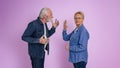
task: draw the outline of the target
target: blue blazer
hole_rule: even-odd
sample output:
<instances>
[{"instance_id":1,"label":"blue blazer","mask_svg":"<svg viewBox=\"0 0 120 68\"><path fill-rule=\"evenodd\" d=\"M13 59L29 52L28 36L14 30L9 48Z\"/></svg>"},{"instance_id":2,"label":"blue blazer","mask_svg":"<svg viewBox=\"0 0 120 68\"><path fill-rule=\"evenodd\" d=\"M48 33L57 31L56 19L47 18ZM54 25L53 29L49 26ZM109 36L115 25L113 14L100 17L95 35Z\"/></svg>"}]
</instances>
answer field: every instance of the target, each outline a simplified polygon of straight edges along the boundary
<instances>
[{"instance_id":1,"label":"blue blazer","mask_svg":"<svg viewBox=\"0 0 120 68\"><path fill-rule=\"evenodd\" d=\"M87 30L84 26L83 24L81 25L80 26L80 27L74 30L69 34L67 34L66 30L63 30L63 38L65 41L69 41L69 61L73 63L77 63L83 61L87 63L88 57L87 45L88 45L89 34Z\"/></svg>"},{"instance_id":2,"label":"blue blazer","mask_svg":"<svg viewBox=\"0 0 120 68\"><path fill-rule=\"evenodd\" d=\"M44 32L44 28L43 23L39 20L39 16L37 19L29 23L25 31L22 36L22 40L26 41L27 43L28 41L28 50L29 54L31 57L35 57L44 58L45 53L44 48L44 44L39 43L39 40L42 35L43 37ZM53 27L49 30L47 26L47 24L45 24L46 26L47 35L48 39L54 32L55 34L55 28ZM48 52L49 55L49 42L46 47L46 49Z\"/></svg>"}]
</instances>

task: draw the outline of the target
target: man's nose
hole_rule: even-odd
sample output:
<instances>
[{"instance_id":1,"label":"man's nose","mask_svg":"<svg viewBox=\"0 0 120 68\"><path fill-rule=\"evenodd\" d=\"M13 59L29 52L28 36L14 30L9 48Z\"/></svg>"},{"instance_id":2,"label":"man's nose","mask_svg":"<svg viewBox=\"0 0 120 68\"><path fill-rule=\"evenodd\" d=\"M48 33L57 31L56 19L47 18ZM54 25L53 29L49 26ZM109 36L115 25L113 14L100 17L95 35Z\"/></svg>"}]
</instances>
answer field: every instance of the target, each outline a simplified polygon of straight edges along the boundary
<instances>
[{"instance_id":1,"label":"man's nose","mask_svg":"<svg viewBox=\"0 0 120 68\"><path fill-rule=\"evenodd\" d=\"M50 17L53 18L53 16Z\"/></svg>"}]
</instances>

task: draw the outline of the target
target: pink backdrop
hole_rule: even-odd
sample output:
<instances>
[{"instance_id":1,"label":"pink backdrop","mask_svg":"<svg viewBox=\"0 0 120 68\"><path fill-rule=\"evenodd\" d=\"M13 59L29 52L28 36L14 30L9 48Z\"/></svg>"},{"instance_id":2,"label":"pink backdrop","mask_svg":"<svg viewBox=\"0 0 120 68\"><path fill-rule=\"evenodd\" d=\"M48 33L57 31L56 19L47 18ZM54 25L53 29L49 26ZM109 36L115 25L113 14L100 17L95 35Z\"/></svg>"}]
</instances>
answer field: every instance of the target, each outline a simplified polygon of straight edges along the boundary
<instances>
[{"instance_id":1,"label":"pink backdrop","mask_svg":"<svg viewBox=\"0 0 120 68\"><path fill-rule=\"evenodd\" d=\"M120 29L119 31L120 25L120 0L58 0L18 0L0 0L0 68L31 68L30 59L28 55L27 44L27 43L21 40L21 37L28 23L33 20L36 19L39 13L40 9L44 7L48 7L52 9L53 13L54 19L56 18L59 19L60 23L59 27L57 28L56 33L49 39L51 40L50 45L51 50L49 56L46 56L45 64L45 68L73 68L72 64L68 62L68 53L65 49L65 46L64 46L67 42L62 41L62 36L63 22L66 18L68 22L68 32L72 32L70 31L74 29L74 22L73 17L75 12L79 11L79 10L84 12L85 16L85 18L84 23L90 34L90 38L88 46L89 56L88 65L87 63L87 68L120 68L120 52L119 54L120 48Z\"/></svg>"}]
</instances>

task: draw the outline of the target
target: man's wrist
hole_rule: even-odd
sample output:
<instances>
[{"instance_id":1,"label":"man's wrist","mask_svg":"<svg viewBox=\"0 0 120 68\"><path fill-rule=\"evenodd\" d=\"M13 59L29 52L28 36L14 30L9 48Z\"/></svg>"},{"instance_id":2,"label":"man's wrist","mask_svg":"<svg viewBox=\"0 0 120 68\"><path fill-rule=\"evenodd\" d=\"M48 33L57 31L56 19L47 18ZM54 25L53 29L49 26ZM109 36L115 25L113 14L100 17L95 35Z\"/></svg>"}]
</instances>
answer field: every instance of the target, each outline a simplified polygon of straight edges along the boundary
<instances>
[{"instance_id":1,"label":"man's wrist","mask_svg":"<svg viewBox=\"0 0 120 68\"><path fill-rule=\"evenodd\" d=\"M54 26L51 27L54 29L56 29L56 27Z\"/></svg>"}]
</instances>

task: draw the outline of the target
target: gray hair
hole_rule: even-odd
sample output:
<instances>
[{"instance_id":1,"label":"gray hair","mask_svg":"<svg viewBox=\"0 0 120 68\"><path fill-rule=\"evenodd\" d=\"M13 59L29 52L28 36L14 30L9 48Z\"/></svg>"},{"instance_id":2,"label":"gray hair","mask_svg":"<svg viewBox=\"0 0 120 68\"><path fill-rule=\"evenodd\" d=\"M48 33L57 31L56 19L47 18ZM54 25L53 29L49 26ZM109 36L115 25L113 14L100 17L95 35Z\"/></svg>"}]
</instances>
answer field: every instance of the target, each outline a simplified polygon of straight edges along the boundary
<instances>
[{"instance_id":1,"label":"gray hair","mask_svg":"<svg viewBox=\"0 0 120 68\"><path fill-rule=\"evenodd\" d=\"M42 8L39 15L39 18L43 18L44 16L48 15L48 11L51 9L44 7L46 8Z\"/></svg>"}]
</instances>

